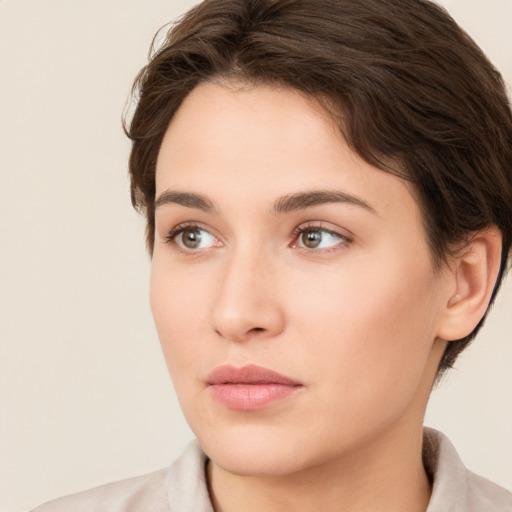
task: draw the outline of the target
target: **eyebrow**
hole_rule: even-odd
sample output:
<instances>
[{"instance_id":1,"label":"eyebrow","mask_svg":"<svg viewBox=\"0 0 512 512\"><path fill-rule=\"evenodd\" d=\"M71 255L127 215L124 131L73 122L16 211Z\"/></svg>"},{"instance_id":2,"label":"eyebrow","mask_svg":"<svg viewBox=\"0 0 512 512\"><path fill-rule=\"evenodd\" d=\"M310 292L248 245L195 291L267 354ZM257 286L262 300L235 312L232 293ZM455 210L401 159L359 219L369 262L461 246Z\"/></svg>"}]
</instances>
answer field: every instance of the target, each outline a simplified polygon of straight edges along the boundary
<instances>
[{"instance_id":1,"label":"eyebrow","mask_svg":"<svg viewBox=\"0 0 512 512\"><path fill-rule=\"evenodd\" d=\"M377 213L374 208L362 199L356 196L342 192L337 191L316 190L286 195L280 198L276 201L271 212L274 215L286 213L292 211L303 209L324 204L335 203L341 203L358 206L363 208L376 215Z\"/></svg>"},{"instance_id":2,"label":"eyebrow","mask_svg":"<svg viewBox=\"0 0 512 512\"><path fill-rule=\"evenodd\" d=\"M207 213L216 213L216 210L212 202L207 198L201 195L193 193L166 190L155 200L155 209L167 204L175 204L190 208L193 208L201 210Z\"/></svg>"},{"instance_id":3,"label":"eyebrow","mask_svg":"<svg viewBox=\"0 0 512 512\"><path fill-rule=\"evenodd\" d=\"M374 208L362 199L356 196L338 191L315 190L291 194L278 198L271 209L270 214L277 215L325 204L334 203L340 203L358 206L367 210L372 213L377 214ZM155 209L167 204L175 204L190 208L198 209L208 213L218 213L212 202L207 197L194 193L167 190L158 196L155 202Z\"/></svg>"}]
</instances>

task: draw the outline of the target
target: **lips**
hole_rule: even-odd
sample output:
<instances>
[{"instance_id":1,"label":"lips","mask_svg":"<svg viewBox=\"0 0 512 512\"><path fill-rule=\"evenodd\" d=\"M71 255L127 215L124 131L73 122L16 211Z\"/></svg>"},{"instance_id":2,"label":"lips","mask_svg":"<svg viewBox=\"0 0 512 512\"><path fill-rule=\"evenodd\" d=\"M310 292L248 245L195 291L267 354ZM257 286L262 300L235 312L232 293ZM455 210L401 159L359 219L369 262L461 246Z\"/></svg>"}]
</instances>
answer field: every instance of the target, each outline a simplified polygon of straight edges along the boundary
<instances>
[{"instance_id":1,"label":"lips","mask_svg":"<svg viewBox=\"0 0 512 512\"><path fill-rule=\"evenodd\" d=\"M272 370L254 365L247 365L239 368L229 365L224 365L215 369L208 377L206 381L213 398L222 405L231 409L246 411L252 411L266 408L297 393L303 386L300 382L280 374Z\"/></svg>"}]
</instances>

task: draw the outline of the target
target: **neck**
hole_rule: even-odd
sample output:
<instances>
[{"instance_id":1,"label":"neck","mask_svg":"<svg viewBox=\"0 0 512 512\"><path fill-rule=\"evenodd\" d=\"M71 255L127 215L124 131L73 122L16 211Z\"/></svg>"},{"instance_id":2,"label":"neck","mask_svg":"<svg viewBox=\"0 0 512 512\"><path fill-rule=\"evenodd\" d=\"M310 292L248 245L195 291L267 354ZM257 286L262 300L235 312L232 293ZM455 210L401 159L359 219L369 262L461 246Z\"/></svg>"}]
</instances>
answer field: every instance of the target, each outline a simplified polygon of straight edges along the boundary
<instances>
[{"instance_id":1,"label":"neck","mask_svg":"<svg viewBox=\"0 0 512 512\"><path fill-rule=\"evenodd\" d=\"M243 476L228 472L211 461L208 466L208 484L213 505L216 512L289 512L308 512L320 510L324 512L426 512L431 494L431 486L423 465L422 454L423 437L422 426L426 407L440 359L446 347L446 342L439 339L433 345L430 358L420 385L406 411L395 423L365 439L354 449L337 457L333 457L326 463L281 476Z\"/></svg>"},{"instance_id":2,"label":"neck","mask_svg":"<svg viewBox=\"0 0 512 512\"><path fill-rule=\"evenodd\" d=\"M414 436L407 435L408 442L404 443L404 433L402 428L394 428L377 439L366 442L363 448L326 464L285 476L260 477L234 475L210 462L208 468L208 477L213 504L216 512L232 512L240 510L247 512L277 512L293 510L299 512L321 511L368 512L378 510L382 512L426 512L431 490L422 462L422 438L421 427Z\"/></svg>"}]
</instances>

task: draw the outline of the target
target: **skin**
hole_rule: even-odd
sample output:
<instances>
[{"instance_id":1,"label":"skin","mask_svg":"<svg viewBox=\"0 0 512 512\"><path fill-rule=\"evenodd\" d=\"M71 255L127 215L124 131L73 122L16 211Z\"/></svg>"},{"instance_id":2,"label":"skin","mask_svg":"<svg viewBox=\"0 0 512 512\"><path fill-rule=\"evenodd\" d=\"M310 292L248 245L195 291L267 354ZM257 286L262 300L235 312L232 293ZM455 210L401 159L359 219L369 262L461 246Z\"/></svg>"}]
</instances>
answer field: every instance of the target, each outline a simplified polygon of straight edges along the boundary
<instances>
[{"instance_id":1,"label":"skin","mask_svg":"<svg viewBox=\"0 0 512 512\"><path fill-rule=\"evenodd\" d=\"M312 100L291 89L226 83L204 83L195 88L176 113L164 138L157 162L157 189L156 230L151 279L151 306L166 361L185 415L209 459L208 482L216 511L263 510L425 511L431 490L421 460L422 423L427 401L446 342L439 335L449 327L445 308L457 292L456 273L445 266L434 271L416 201L404 181L369 165L351 152L328 116ZM214 400L205 380L213 369L226 362L237 367L250 363L269 368L302 383L298 392L259 411L233 411ZM354 202L329 202L284 212L273 211L280 197L317 190L340 192L358 200ZM184 245L183 222L198 226L202 240L196 248ZM176 192L200 195L206 204L176 200ZM317 247L307 247L305 231L321 240Z\"/></svg>"}]
</instances>

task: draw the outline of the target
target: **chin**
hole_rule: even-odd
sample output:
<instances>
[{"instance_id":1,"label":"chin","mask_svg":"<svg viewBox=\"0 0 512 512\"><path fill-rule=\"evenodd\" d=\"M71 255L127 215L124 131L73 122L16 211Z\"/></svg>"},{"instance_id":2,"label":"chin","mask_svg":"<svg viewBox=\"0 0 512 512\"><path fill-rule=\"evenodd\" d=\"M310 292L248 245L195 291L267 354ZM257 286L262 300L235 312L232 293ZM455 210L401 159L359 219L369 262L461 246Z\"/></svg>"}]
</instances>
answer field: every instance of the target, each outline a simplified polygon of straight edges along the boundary
<instances>
[{"instance_id":1,"label":"chin","mask_svg":"<svg viewBox=\"0 0 512 512\"><path fill-rule=\"evenodd\" d=\"M197 435L200 444L207 455L213 462L224 470L230 473L242 476L282 476L291 474L304 469L307 465L307 457L304 450L305 444L301 436L296 436L280 431L276 428L240 425L229 429L209 431L202 435Z\"/></svg>"}]
</instances>

